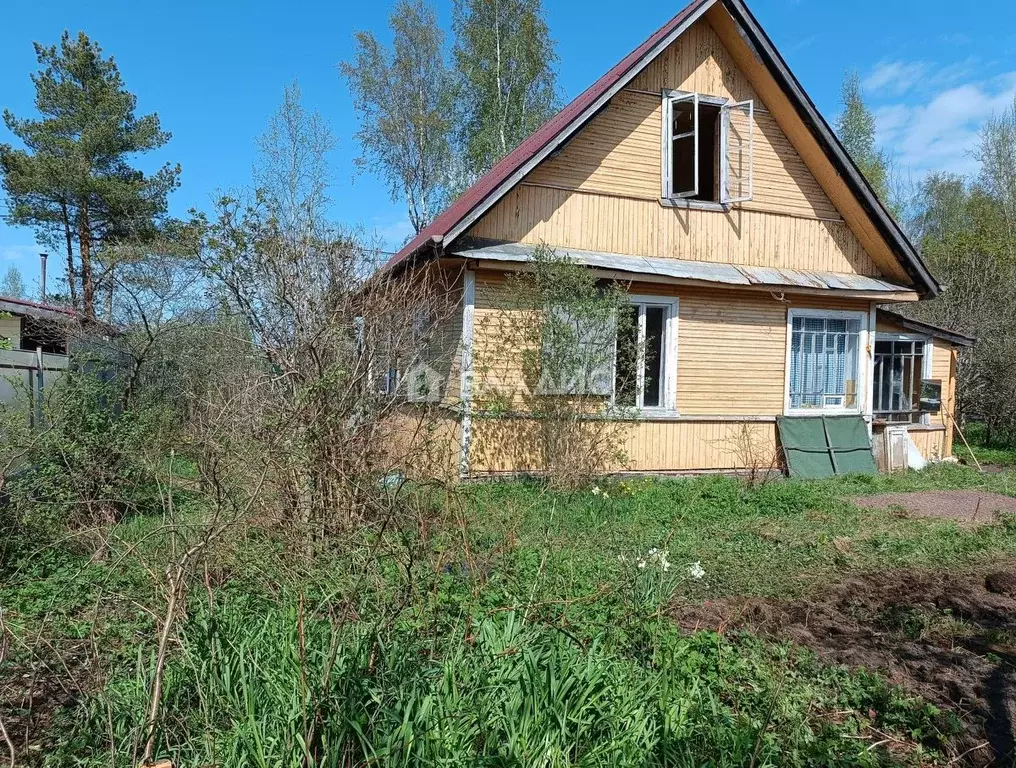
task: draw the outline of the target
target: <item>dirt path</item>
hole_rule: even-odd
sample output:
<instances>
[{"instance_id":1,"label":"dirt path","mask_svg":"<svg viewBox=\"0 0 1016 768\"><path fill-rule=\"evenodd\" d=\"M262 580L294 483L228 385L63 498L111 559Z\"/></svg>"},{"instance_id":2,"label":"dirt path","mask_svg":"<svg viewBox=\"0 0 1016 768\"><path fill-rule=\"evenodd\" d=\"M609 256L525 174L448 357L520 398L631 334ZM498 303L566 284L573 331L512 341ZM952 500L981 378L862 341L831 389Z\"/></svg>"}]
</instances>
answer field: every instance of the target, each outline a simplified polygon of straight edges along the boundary
<instances>
[{"instance_id":1,"label":"dirt path","mask_svg":"<svg viewBox=\"0 0 1016 768\"><path fill-rule=\"evenodd\" d=\"M893 571L855 575L804 600L782 601L771 599L737 598L674 606L676 619L684 629L747 630L770 637L788 639L812 649L829 661L880 672L896 683L959 716L965 729L956 745L957 766L1013 766L1016 747L1016 560L961 572L921 571Z\"/></svg>"},{"instance_id":2,"label":"dirt path","mask_svg":"<svg viewBox=\"0 0 1016 768\"><path fill-rule=\"evenodd\" d=\"M909 516L918 517L952 519L962 524L973 525L991 524L997 521L1000 513L1016 514L1016 497L976 490L929 490L905 493L891 493L850 497L851 501L860 507L886 509L901 509Z\"/></svg>"}]
</instances>

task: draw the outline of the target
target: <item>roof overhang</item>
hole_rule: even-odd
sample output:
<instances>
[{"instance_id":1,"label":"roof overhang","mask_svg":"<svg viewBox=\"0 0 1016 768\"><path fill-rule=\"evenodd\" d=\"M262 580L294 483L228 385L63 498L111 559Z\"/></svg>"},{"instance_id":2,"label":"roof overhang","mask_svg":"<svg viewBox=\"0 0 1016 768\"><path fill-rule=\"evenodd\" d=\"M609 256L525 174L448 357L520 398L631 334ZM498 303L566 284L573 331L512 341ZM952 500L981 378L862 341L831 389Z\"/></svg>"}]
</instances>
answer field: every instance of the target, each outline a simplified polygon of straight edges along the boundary
<instances>
[{"instance_id":1,"label":"roof overhang","mask_svg":"<svg viewBox=\"0 0 1016 768\"><path fill-rule=\"evenodd\" d=\"M914 300L918 297L911 288L868 276L817 271L808 271L663 258L644 257L571 249L554 248L555 255L594 269L606 276L633 282L655 282L706 287L727 287L796 293L817 293L884 301L901 301ZM526 269L533 259L540 246L513 243L493 244L473 242L463 244L449 254L475 262L477 266L498 269Z\"/></svg>"},{"instance_id":2,"label":"roof overhang","mask_svg":"<svg viewBox=\"0 0 1016 768\"><path fill-rule=\"evenodd\" d=\"M0 312L17 316L26 316L54 322L71 322L74 318L74 313L66 308L6 297L0 297Z\"/></svg>"},{"instance_id":3,"label":"roof overhang","mask_svg":"<svg viewBox=\"0 0 1016 768\"><path fill-rule=\"evenodd\" d=\"M879 308L877 312L878 317L914 332L942 339L958 346L971 347L976 342L976 338L934 325L917 321L891 311Z\"/></svg>"}]
</instances>

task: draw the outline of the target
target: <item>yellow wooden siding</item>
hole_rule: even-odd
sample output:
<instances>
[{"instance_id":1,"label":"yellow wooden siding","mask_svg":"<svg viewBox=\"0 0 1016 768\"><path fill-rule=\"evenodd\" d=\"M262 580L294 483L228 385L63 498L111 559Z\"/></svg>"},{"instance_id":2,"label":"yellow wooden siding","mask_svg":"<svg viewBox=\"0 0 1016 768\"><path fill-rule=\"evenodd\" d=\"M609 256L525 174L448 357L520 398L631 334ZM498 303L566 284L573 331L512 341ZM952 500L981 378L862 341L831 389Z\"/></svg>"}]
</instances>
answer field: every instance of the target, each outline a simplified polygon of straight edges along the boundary
<instances>
[{"instance_id":1,"label":"yellow wooden siding","mask_svg":"<svg viewBox=\"0 0 1016 768\"><path fill-rule=\"evenodd\" d=\"M808 217L841 218L838 212L788 140L774 117L770 114L706 20L698 22L656 59L557 155L545 161L526 178L526 182L657 200L661 193L661 141L662 119L661 93L665 88L687 91L738 101L755 99L754 152L754 200L742 204L744 208Z\"/></svg>"},{"instance_id":2,"label":"yellow wooden siding","mask_svg":"<svg viewBox=\"0 0 1016 768\"><path fill-rule=\"evenodd\" d=\"M616 436L624 458L606 469L610 471L652 472L742 469L753 464L760 469L778 468L779 464L777 450L776 427L773 422L681 421L643 421L618 424ZM522 419L478 419L473 420L470 452L472 473L544 472L539 447L539 425L534 421ZM749 430L750 438L745 438L743 429Z\"/></svg>"},{"instance_id":3,"label":"yellow wooden siding","mask_svg":"<svg viewBox=\"0 0 1016 768\"><path fill-rule=\"evenodd\" d=\"M911 281L886 240L869 218L860 202L826 156L823 149L799 116L785 93L739 32L731 16L720 3L707 10L706 19L729 55L739 75L746 77L762 102L764 102L790 142L875 262L886 277L908 285Z\"/></svg>"},{"instance_id":4,"label":"yellow wooden siding","mask_svg":"<svg viewBox=\"0 0 1016 768\"><path fill-rule=\"evenodd\" d=\"M402 469L407 476L415 478L439 478L451 481L458 476L461 458L462 435L460 422L456 415L439 407L408 405L403 406L389 418L385 433L386 448L393 466Z\"/></svg>"},{"instance_id":5,"label":"yellow wooden siding","mask_svg":"<svg viewBox=\"0 0 1016 768\"><path fill-rule=\"evenodd\" d=\"M685 260L861 274L877 276L880 272L844 222L773 215L753 210L734 209L728 213L665 207L655 200L579 192L522 184L511 191L469 230L470 235L479 238L650 257L676 258Z\"/></svg>"},{"instance_id":6,"label":"yellow wooden siding","mask_svg":"<svg viewBox=\"0 0 1016 768\"><path fill-rule=\"evenodd\" d=\"M773 416L784 412L787 310L791 308L811 308L869 310L869 302L828 296L786 295L744 290L718 290L634 282L627 287L632 294L678 297L677 368L676 407L682 415L733 416ZM523 331L533 323L521 322L507 299L506 274L489 271L477 272L474 347L475 364L474 393L479 406L492 400L518 404L531 393L534 382L526 380L522 364L524 353L537 351L538 339L526 337Z\"/></svg>"},{"instance_id":7,"label":"yellow wooden siding","mask_svg":"<svg viewBox=\"0 0 1016 768\"><path fill-rule=\"evenodd\" d=\"M948 430L940 428L932 429L909 429L909 435L926 461L937 461L951 455L951 443L948 438Z\"/></svg>"},{"instance_id":8,"label":"yellow wooden siding","mask_svg":"<svg viewBox=\"0 0 1016 768\"><path fill-rule=\"evenodd\" d=\"M21 343L21 317L11 316L9 317L0 317L0 338L6 339L9 342L12 349L20 349Z\"/></svg>"},{"instance_id":9,"label":"yellow wooden siding","mask_svg":"<svg viewBox=\"0 0 1016 768\"><path fill-rule=\"evenodd\" d=\"M957 352L956 347L941 339L934 339L931 368L932 378L942 380L942 410L931 417L932 424L940 424L945 426L945 446L943 456L951 455L954 428L953 417L955 413L956 372Z\"/></svg>"}]
</instances>

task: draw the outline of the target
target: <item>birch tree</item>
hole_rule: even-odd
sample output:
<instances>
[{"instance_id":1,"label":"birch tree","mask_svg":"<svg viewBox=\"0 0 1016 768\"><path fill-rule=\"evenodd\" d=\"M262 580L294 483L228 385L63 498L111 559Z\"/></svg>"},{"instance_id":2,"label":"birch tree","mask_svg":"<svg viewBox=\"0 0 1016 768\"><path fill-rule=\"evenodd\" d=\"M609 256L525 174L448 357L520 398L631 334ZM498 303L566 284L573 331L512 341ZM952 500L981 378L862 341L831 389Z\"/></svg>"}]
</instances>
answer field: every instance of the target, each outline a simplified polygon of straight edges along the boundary
<instances>
[{"instance_id":1,"label":"birch tree","mask_svg":"<svg viewBox=\"0 0 1016 768\"><path fill-rule=\"evenodd\" d=\"M349 85L361 127L356 136L364 152L357 161L360 167L376 167L389 186L392 200L405 199L410 221L416 232L422 230L446 203L452 154L451 143L454 100L453 78L443 56L444 34L438 26L435 11L421 0L399 0L389 20L394 42L390 48L383 46L369 30L355 32L356 50L354 61L340 64L341 71Z\"/></svg>"},{"instance_id":2,"label":"birch tree","mask_svg":"<svg viewBox=\"0 0 1016 768\"><path fill-rule=\"evenodd\" d=\"M456 0L454 8L454 28L456 39L454 58L459 80L459 107L462 117L460 138L468 181L488 170L554 114L556 105L556 56L540 0Z\"/></svg>"}]
</instances>

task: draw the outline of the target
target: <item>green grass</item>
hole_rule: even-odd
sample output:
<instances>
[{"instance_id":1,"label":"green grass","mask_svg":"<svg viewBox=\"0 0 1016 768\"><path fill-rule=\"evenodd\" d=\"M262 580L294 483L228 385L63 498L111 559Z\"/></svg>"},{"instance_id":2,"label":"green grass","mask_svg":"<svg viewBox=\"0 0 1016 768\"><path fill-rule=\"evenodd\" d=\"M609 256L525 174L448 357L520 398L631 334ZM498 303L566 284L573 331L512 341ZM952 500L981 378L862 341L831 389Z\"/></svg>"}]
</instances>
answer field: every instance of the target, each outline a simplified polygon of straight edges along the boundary
<instances>
[{"instance_id":1,"label":"green grass","mask_svg":"<svg viewBox=\"0 0 1016 768\"><path fill-rule=\"evenodd\" d=\"M986 430L982 424L968 424L964 431L965 443L958 434L954 442L954 455L964 463L973 464L975 459L983 465L992 465L1004 467L1016 467L1016 448L1009 444L995 440L989 440Z\"/></svg>"},{"instance_id":2,"label":"green grass","mask_svg":"<svg viewBox=\"0 0 1016 768\"><path fill-rule=\"evenodd\" d=\"M828 765L923 765L942 752L956 721L876 676L823 665L809 651L748 636L680 635L667 616L671 602L738 595L799 596L852 572L908 567L952 567L1016 554L1016 526L1009 521L976 529L853 506L848 495L936 488L980 488L1016 494L1016 483L1008 474L980 475L964 467L939 466L924 472L815 482L779 481L750 491L731 478L614 481L573 493L554 493L537 483L511 482L466 487L446 506L420 494L431 523L387 532L380 540L364 530L312 561L292 557L269 535L253 530L217 550L210 572L195 583L169 659L159 753L182 765L250 766L441 765L540 766ZM0 586L7 627L15 639L0 677L42 673L63 681L72 675L82 691L55 711L24 765L95 766L135 762L154 660L165 542L156 535L162 519L136 517L118 526L98 563L81 544L56 545L10 565ZM889 734L903 746L887 752L881 733Z\"/></svg>"},{"instance_id":3,"label":"green grass","mask_svg":"<svg viewBox=\"0 0 1016 768\"><path fill-rule=\"evenodd\" d=\"M658 575L664 590L695 599L730 595L793 596L848 571L963 564L1016 551L1016 525L1008 524L971 529L947 520L911 519L887 510L860 509L846 499L849 495L934 488L985 488L1004 493L1016 493L1016 483L1007 475L981 476L963 467L939 466L922 473L887 476L845 478L824 482L780 481L750 492L730 477L600 484L601 493L552 494L536 484L496 484L472 489L474 556L482 556L485 541L492 555L493 582L503 582L517 600L533 589L542 600L575 598L612 584L611 593L634 577L646 579L636 564L653 548L667 551L671 569ZM499 532L511 530L518 543L510 556L498 556ZM700 579L691 578L689 568L697 562L706 574Z\"/></svg>"}]
</instances>

